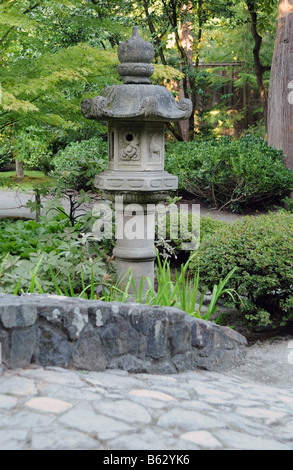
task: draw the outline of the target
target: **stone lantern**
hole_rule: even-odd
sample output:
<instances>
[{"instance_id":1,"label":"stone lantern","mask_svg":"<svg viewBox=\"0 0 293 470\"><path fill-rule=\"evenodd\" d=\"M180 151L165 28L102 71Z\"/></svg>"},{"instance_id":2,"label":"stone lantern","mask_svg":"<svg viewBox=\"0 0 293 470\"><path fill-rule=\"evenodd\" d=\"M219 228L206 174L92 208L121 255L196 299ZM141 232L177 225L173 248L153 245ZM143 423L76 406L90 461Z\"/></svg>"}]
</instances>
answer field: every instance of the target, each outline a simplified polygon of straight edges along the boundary
<instances>
[{"instance_id":1,"label":"stone lantern","mask_svg":"<svg viewBox=\"0 0 293 470\"><path fill-rule=\"evenodd\" d=\"M137 27L133 27L132 37L126 42L120 44L118 48L118 57L121 64L117 67L124 84L111 86L104 89L99 96L82 102L82 113L85 118L108 122L108 170L98 175L95 182L96 187L101 190L105 198L115 202L117 231L118 235L114 254L117 264L117 272L120 279L125 278L130 268L138 289L141 278L149 277L154 283L154 262L156 255L154 244L156 203L166 200L167 196L178 187L178 178L164 171L164 127L166 122L184 120L190 117L192 110L192 103L187 98L177 102L169 90L163 87L151 84L150 78L154 71L154 67L151 63L154 57L154 49L152 45L141 38ZM129 227L134 214L137 224L134 237ZM144 280L143 292L145 295L148 285Z\"/></svg>"}]
</instances>

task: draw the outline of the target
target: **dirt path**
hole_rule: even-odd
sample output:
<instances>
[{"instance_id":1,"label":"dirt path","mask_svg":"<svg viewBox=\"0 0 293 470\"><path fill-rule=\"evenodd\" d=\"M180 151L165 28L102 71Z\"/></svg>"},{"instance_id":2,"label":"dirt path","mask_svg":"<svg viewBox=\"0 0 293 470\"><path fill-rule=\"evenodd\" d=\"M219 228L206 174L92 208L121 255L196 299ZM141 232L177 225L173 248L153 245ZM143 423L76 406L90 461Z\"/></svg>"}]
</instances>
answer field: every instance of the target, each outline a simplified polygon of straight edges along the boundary
<instances>
[{"instance_id":1,"label":"dirt path","mask_svg":"<svg viewBox=\"0 0 293 470\"><path fill-rule=\"evenodd\" d=\"M232 223L246 216L259 216L267 213L267 211L259 209L251 210L245 212L241 214L234 213L230 211L226 210L221 211L214 208L209 207L207 203L205 203L198 199L186 199L183 197L180 202L182 204L195 204L200 205L200 212L201 216L207 216L213 219L230 222Z\"/></svg>"},{"instance_id":2,"label":"dirt path","mask_svg":"<svg viewBox=\"0 0 293 470\"><path fill-rule=\"evenodd\" d=\"M19 218L34 219L35 215L29 211L31 210L25 207L25 206L28 201L33 198L33 193L24 193L19 191L15 191L1 190L0 193L0 218L10 217L13 218Z\"/></svg>"}]
</instances>

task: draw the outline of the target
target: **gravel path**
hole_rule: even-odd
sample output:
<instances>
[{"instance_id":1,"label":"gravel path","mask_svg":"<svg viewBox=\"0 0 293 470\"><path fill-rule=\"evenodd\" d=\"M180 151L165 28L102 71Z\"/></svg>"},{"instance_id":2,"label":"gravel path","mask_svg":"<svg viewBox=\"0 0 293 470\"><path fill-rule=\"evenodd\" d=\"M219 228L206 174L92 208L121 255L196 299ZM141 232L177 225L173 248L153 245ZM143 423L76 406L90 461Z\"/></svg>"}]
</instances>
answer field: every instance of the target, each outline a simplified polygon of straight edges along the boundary
<instances>
[{"instance_id":1,"label":"gravel path","mask_svg":"<svg viewBox=\"0 0 293 470\"><path fill-rule=\"evenodd\" d=\"M25 193L18 191L6 191L0 190L0 218L8 217L34 219L35 215L28 210L25 206L28 201L33 198L33 193Z\"/></svg>"},{"instance_id":2,"label":"gravel path","mask_svg":"<svg viewBox=\"0 0 293 470\"><path fill-rule=\"evenodd\" d=\"M25 193L20 191L4 190L0 190L0 218L7 217L21 217L29 219L35 219L35 214L30 212L25 206L30 199L34 199L34 195L33 192L29 193ZM233 222L247 215L259 216L262 213L257 210L253 211L248 214L237 214L227 211L222 212L218 210L210 209L206 204L200 203L200 212L202 216L208 216L214 219L217 219L229 222ZM190 203L199 204L198 200L190 201L182 199L181 203L184 204ZM67 205L66 201L63 202Z\"/></svg>"}]
</instances>

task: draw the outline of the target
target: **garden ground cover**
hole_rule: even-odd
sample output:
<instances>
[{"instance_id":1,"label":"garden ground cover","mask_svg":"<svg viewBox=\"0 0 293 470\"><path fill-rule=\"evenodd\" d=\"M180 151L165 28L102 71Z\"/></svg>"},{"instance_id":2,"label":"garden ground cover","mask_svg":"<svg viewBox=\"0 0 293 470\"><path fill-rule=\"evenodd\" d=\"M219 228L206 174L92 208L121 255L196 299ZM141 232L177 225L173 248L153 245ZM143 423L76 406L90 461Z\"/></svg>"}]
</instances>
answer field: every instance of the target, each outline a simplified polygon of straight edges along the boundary
<instances>
[{"instance_id":1,"label":"garden ground cover","mask_svg":"<svg viewBox=\"0 0 293 470\"><path fill-rule=\"evenodd\" d=\"M15 171L0 172L0 191L9 189L12 190L16 190L20 189L25 192L28 192L41 185L48 183L50 180L50 178L46 176L43 172L39 171L34 171L24 170L24 178L18 178Z\"/></svg>"}]
</instances>

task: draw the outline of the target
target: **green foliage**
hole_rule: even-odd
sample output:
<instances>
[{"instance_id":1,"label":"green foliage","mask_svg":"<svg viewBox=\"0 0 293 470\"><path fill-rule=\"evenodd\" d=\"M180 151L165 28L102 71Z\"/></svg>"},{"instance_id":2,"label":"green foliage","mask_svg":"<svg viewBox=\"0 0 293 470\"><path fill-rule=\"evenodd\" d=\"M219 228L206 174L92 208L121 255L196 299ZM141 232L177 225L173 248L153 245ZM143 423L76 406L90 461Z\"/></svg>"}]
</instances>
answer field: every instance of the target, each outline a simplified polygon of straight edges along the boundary
<instances>
[{"instance_id":1,"label":"green foliage","mask_svg":"<svg viewBox=\"0 0 293 470\"><path fill-rule=\"evenodd\" d=\"M0 133L0 170L6 169L9 165L10 164L12 159L12 155L9 147L8 142L4 135L1 135Z\"/></svg>"},{"instance_id":2,"label":"green foliage","mask_svg":"<svg viewBox=\"0 0 293 470\"><path fill-rule=\"evenodd\" d=\"M107 168L107 143L98 137L94 137L88 140L79 142L72 142L63 150L58 152L53 162L54 166L53 176L62 181L62 186L65 187L77 190L89 190L94 188L94 179L97 174L103 171Z\"/></svg>"},{"instance_id":3,"label":"green foliage","mask_svg":"<svg viewBox=\"0 0 293 470\"><path fill-rule=\"evenodd\" d=\"M157 252L156 277L156 290L149 278L142 278L138 289L135 284L131 270L124 276L123 280L111 286L105 290L102 300L110 302L116 301L121 302L127 302L130 298L133 302L133 294L129 294L130 287L133 287L135 301L149 305L156 305L164 307L175 307L181 309L191 316L209 321L208 320L217 312L218 308L217 304L220 298L225 295L230 295L234 301L238 294L232 289L227 288L227 284L237 268L235 268L229 273L224 280L220 280L218 284L214 286L210 302L206 312L202 314L202 308L206 291L202 293L199 292L199 274L190 274L189 268L194 256L189 257L186 263L182 264L179 272L175 269L175 275L172 274L170 262L166 259L162 262ZM149 288L143 298L142 294L143 281L147 281Z\"/></svg>"},{"instance_id":4,"label":"green foliage","mask_svg":"<svg viewBox=\"0 0 293 470\"><path fill-rule=\"evenodd\" d=\"M254 6L254 8L259 10L259 12L267 14L267 15L273 13L276 9L277 5L278 7L279 1L277 0L246 0L246 3L249 4L249 3Z\"/></svg>"},{"instance_id":5,"label":"green foliage","mask_svg":"<svg viewBox=\"0 0 293 470\"><path fill-rule=\"evenodd\" d=\"M168 146L166 156L166 170L178 176L180 189L185 189L200 198L207 201L215 207L223 209L228 207L235 211L240 211L245 207L252 206L256 204L268 204L279 200L290 193L293 188L293 172L284 166L282 152L268 146L264 139L248 135L235 140L225 137L217 140L195 143L177 143Z\"/></svg>"},{"instance_id":6,"label":"green foliage","mask_svg":"<svg viewBox=\"0 0 293 470\"><path fill-rule=\"evenodd\" d=\"M117 44L130 37L132 25L139 24L142 36L154 43L156 54L155 72L153 79L161 83L167 78L174 94L178 94L175 82L188 77L192 87L184 86L186 95L198 96L196 121L199 125L199 133L206 137L215 128L220 132L231 128L243 120L243 114L230 109L229 97L222 93L223 74L215 70L211 73L201 68L191 67L179 37L180 24L192 24L195 41L193 45L193 63L200 58L205 62L214 61L218 62L239 60L243 63L239 80L248 76L255 90L256 84L252 52L253 44L249 29L246 1L192 1L192 9L183 7L189 2L182 1L140 0L134 3L127 0L106 1L94 0L44 0L37 2L26 0L0 2L0 48L2 99L0 106L0 130L9 127L13 127L16 148L23 147L23 134L18 140L18 133L23 133L31 126L47 130L58 140L57 133L66 134L72 130L79 131L84 127L105 133L105 128L102 123L88 122L81 116L80 105L81 99L97 96L105 86L118 83L117 64ZM265 65L270 64L274 41L277 1L254 1L257 10L259 26L263 39L262 53ZM221 98L211 105L211 98L217 91ZM233 83L227 68L227 83ZM51 142L48 151L52 150L55 142ZM245 86L238 81L241 91ZM25 150L25 160L30 153ZM255 108L260 107L257 101Z\"/></svg>"},{"instance_id":7,"label":"green foliage","mask_svg":"<svg viewBox=\"0 0 293 470\"><path fill-rule=\"evenodd\" d=\"M68 269L67 274L68 287L62 278L58 281L50 265L49 269L54 287L57 295L69 297L76 297L93 300L97 298L96 293L97 287L100 283L95 282L94 266L91 262L90 266L91 272L89 285L85 285L85 277L83 271L80 272L80 279L82 290L80 293L74 290L74 283ZM22 276L18 281L13 292L13 295L18 295L21 289L21 293L33 293L37 292L44 295L46 292L43 287L43 281L38 279L39 270L43 260L43 256L41 256L34 269L30 274L31 277L27 292L21 287L22 281ZM2 271L5 266L6 256L0 267L0 276L1 278ZM80 290L80 286L78 285L78 289Z\"/></svg>"},{"instance_id":8,"label":"green foliage","mask_svg":"<svg viewBox=\"0 0 293 470\"><path fill-rule=\"evenodd\" d=\"M87 138L95 132L106 133L104 124L86 120L81 114L80 104L83 99L96 97L106 86L120 83L117 71L118 60L117 53L117 44L131 35L129 29L122 26L123 12L119 10L119 2L105 2L86 0L68 0L64 2L57 0L46 0L36 3L25 0L16 0L0 3L0 55L1 75L0 132L8 128L13 132L10 141L11 154L34 167L36 163L48 168L50 154L59 150L60 137L74 132L82 134L84 127L89 132L81 138ZM170 78L183 76L177 70L157 64L156 68L155 79L161 80L164 75ZM43 139L38 138L42 132Z\"/></svg>"},{"instance_id":9,"label":"green foliage","mask_svg":"<svg viewBox=\"0 0 293 470\"><path fill-rule=\"evenodd\" d=\"M263 120L260 120L257 124L252 126L248 126L248 129L244 130L243 134L246 135L248 134L254 137L265 139L266 132L265 125Z\"/></svg>"},{"instance_id":10,"label":"green foliage","mask_svg":"<svg viewBox=\"0 0 293 470\"><path fill-rule=\"evenodd\" d=\"M81 226L71 227L66 219L59 217L51 220L43 220L39 223L32 221L25 222L20 220L16 222L8 221L0 221L0 292L10 293L16 295L23 292L32 293L52 293L71 297L98 298L109 301L117 300L124 302L129 298L129 289L134 283L131 273L123 289L113 281L114 270L111 264L111 257L112 247L107 251L108 246L94 239L90 233L86 234L80 231ZM181 265L180 273L175 272L175 280L171 275L170 263L167 259L162 263L158 255L157 260L157 277L158 287L155 293L148 279L149 286L146 303L151 305L174 306L182 309L191 315L207 319L217 310L217 300L225 293L233 296L232 290L227 290L226 285L231 274L214 288L211 302L206 314L202 315L201 311L204 295L198 293L199 275L193 276L188 275L191 258L185 263ZM136 293L136 301L142 302L142 290L140 287Z\"/></svg>"},{"instance_id":11,"label":"green foliage","mask_svg":"<svg viewBox=\"0 0 293 470\"><path fill-rule=\"evenodd\" d=\"M0 170L6 169L9 165L11 161L11 160L10 156L8 152L3 151L3 154L1 151L0 156Z\"/></svg>"},{"instance_id":12,"label":"green foliage","mask_svg":"<svg viewBox=\"0 0 293 470\"><path fill-rule=\"evenodd\" d=\"M43 128L33 126L29 126L24 130L19 131L11 142L9 146L11 151L19 161L25 163L27 169L38 169L42 166L42 162L46 158L50 158L51 156L48 149L49 143L49 136L45 133Z\"/></svg>"},{"instance_id":13,"label":"green foliage","mask_svg":"<svg viewBox=\"0 0 293 470\"><path fill-rule=\"evenodd\" d=\"M81 231L81 225L74 228L70 226L66 218L59 217L50 221L44 220L39 223L35 221L0 222L0 262L1 266L0 285L0 292L14 293L16 288L19 292L23 291L28 292L32 285L36 286L35 279L46 293L56 293L56 284L61 286L62 292L75 292L76 296L84 292L85 286L92 285L92 278L96 284L102 283L107 273L113 273L113 268L107 261L109 254L100 242L95 240L90 234L86 234Z\"/></svg>"},{"instance_id":14,"label":"green foliage","mask_svg":"<svg viewBox=\"0 0 293 470\"><path fill-rule=\"evenodd\" d=\"M148 278L149 289L146 295L146 304L156 305L179 308L188 314L197 318L201 318L208 321L212 315L218 311L217 303L221 296L228 295L235 299L234 295L237 295L235 291L226 287L229 280L233 275L236 269L236 267L228 274L224 280L220 279L217 284L213 286L211 300L206 313L202 315L201 311L206 291L199 292L200 279L199 274L190 274L189 271L194 255L188 258L186 263L181 265L179 273L176 269L174 279L171 273L170 263L167 259L162 263L158 255L157 257L156 274L157 286L156 291Z\"/></svg>"},{"instance_id":15,"label":"green foliage","mask_svg":"<svg viewBox=\"0 0 293 470\"><path fill-rule=\"evenodd\" d=\"M81 116L80 104L83 98L96 96L105 86L117 83L118 76L116 68L118 60L113 48L121 37L122 27L116 22L111 14L112 10L101 4L90 0L73 0L62 2L58 0L44 0L38 3L27 0L16 0L12 2L0 2L0 54L2 99L0 105L0 131L8 129L13 131L10 140L10 153L35 167L36 160L48 163L48 156L54 148L54 139L59 139L60 133L64 135L73 129L77 130L83 127L104 131L104 125L87 121ZM34 134L43 132L43 140L36 139ZM33 133L28 129L34 127Z\"/></svg>"},{"instance_id":16,"label":"green foliage","mask_svg":"<svg viewBox=\"0 0 293 470\"><path fill-rule=\"evenodd\" d=\"M216 219L212 219L212 218L207 216L205 217L201 217L200 222L200 240L202 243L202 240L208 236L211 236L218 231L225 227L229 228L229 222L227 222L220 220Z\"/></svg>"},{"instance_id":17,"label":"green foliage","mask_svg":"<svg viewBox=\"0 0 293 470\"><path fill-rule=\"evenodd\" d=\"M211 219L210 217L201 217L199 213L187 212L180 210L180 205L177 209L171 202L166 207L166 217L161 217L159 211L156 218L155 244L159 253L162 258L172 258L182 262L190 256L190 251L193 251L205 237L212 234L228 223L218 220Z\"/></svg>"},{"instance_id":18,"label":"green foliage","mask_svg":"<svg viewBox=\"0 0 293 470\"><path fill-rule=\"evenodd\" d=\"M19 127L23 128L30 124L48 125L54 128L62 127L66 129L73 125L80 127L85 120L81 117L80 104L83 97L95 96L105 85L116 83L117 75L113 66L117 64L116 54L95 49L86 44L79 44L68 49L59 51L53 54L47 52L33 61L34 70L32 74L30 59L15 59L2 73L2 104L4 122L17 122ZM93 78L97 75L101 77L98 81Z\"/></svg>"},{"instance_id":19,"label":"green foliage","mask_svg":"<svg viewBox=\"0 0 293 470\"><path fill-rule=\"evenodd\" d=\"M244 303L240 304L236 298L234 305L242 312L243 320L253 328L282 326L293 320L293 230L293 218L292 214L282 211L257 217L246 217L228 226L224 226L211 237L204 238L193 262L193 270L200 273L201 288L212 290L214 285L229 273L232 266L237 268L229 282L229 288L235 289L242 298Z\"/></svg>"},{"instance_id":20,"label":"green foliage","mask_svg":"<svg viewBox=\"0 0 293 470\"><path fill-rule=\"evenodd\" d=\"M281 202L282 205L285 210L293 214L293 199L290 197L285 197Z\"/></svg>"}]
</instances>

